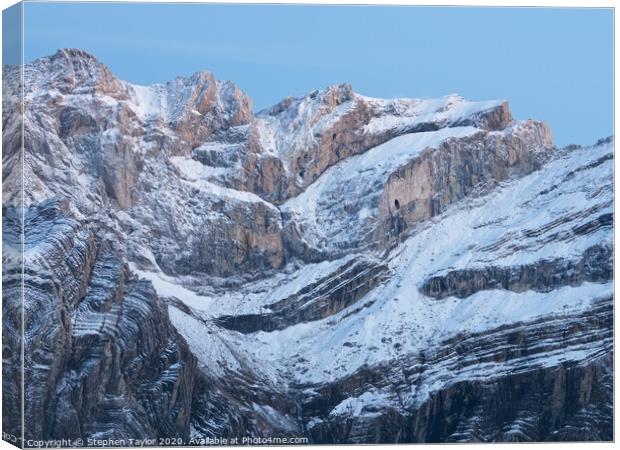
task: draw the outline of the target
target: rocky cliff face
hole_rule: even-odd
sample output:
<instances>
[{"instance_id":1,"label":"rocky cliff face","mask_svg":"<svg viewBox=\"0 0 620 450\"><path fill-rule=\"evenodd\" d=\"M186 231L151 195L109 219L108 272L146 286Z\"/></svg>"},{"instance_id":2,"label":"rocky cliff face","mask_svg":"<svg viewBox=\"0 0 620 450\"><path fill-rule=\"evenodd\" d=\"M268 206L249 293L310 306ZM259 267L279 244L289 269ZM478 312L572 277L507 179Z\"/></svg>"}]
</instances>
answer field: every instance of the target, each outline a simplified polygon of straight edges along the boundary
<instances>
[{"instance_id":1,"label":"rocky cliff face","mask_svg":"<svg viewBox=\"0 0 620 450\"><path fill-rule=\"evenodd\" d=\"M80 222L71 217L66 205L50 199L24 210L23 332L14 317L20 309L12 295L4 307L5 318L10 319L4 335L8 337L6 367L21 367L21 344L24 348L24 430L26 439L57 439L120 438L138 435L151 439L182 433L187 437L197 361L169 320L165 304L159 299L151 284L132 276L118 249L118 243L109 239L99 225ZM11 404L19 406L17 378L4 379ZM16 210L5 209L5 227L10 228ZM12 425L19 415L10 416Z\"/></svg>"},{"instance_id":2,"label":"rocky cliff face","mask_svg":"<svg viewBox=\"0 0 620 450\"><path fill-rule=\"evenodd\" d=\"M20 70L4 67L3 254L4 430L18 435L23 351L26 438L180 438L187 444L206 437L306 437L314 443L612 440L612 313L613 139L602 140L592 147L554 148L549 128L543 122L514 120L505 101L471 102L455 94L431 100L369 98L355 93L349 85L332 86L253 114L251 99L231 82L222 82L206 71L147 88L118 80L101 62L81 50L67 49L24 66L24 105L20 104Z\"/></svg>"}]
</instances>

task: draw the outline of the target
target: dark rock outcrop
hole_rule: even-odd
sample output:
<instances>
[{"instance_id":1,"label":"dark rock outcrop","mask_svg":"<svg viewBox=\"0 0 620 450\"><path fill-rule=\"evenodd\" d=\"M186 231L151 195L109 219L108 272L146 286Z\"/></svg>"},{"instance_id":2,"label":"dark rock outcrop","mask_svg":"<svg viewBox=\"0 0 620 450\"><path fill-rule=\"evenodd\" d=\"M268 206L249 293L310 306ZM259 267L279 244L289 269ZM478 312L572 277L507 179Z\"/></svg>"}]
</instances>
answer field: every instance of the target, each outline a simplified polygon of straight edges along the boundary
<instances>
[{"instance_id":1,"label":"dark rock outcrop","mask_svg":"<svg viewBox=\"0 0 620 450\"><path fill-rule=\"evenodd\" d=\"M138 280L130 274L117 249L118 244L101 238L105 233L95 225L81 223L71 217L62 203L53 200L25 209L25 258L23 278L24 294L24 315L25 439L86 439L90 437L125 439L140 437L151 438L174 436L187 437L195 378L196 362L183 339L170 324L165 304L161 302L149 282ZM18 392L4 390L10 405L2 412L8 422L20 416ZM4 327L13 355L18 355L18 328L16 324ZM11 363L5 362L5 370L18 371L20 359L10 354ZM5 211L5 228L14 228L14 212ZM6 309L5 319L12 316Z\"/></svg>"},{"instance_id":2,"label":"dark rock outcrop","mask_svg":"<svg viewBox=\"0 0 620 450\"><path fill-rule=\"evenodd\" d=\"M561 316L465 336L458 336L443 343L443 347L427 350L421 355L411 355L382 366L366 367L333 385L315 386L316 395L302 399L303 416L310 425L308 431L313 443L484 442L510 441L613 440L611 393L613 389L612 358L612 298L598 299L588 312L578 317ZM338 414L330 413L334 407L348 398L362 395L367 390L386 392L395 399L390 407L371 403L358 412L346 408ZM411 405L407 392L418 391L427 381L444 377L455 380L444 388L426 393L417 392L418 402ZM571 351L585 351L589 356L582 363L562 362L562 356ZM536 360L536 354L546 354L559 359L558 363L542 367ZM488 367L484 373L464 375L479 363ZM296 386L301 391L307 391L311 386ZM562 335L561 342L553 338Z\"/></svg>"},{"instance_id":3,"label":"dark rock outcrop","mask_svg":"<svg viewBox=\"0 0 620 450\"><path fill-rule=\"evenodd\" d=\"M304 287L296 294L266 306L271 312L262 314L223 316L216 318L215 323L220 326L245 333L250 333L258 331L272 331L286 328L298 323L319 320L338 313L356 302L366 294L389 277L389 268L383 264L358 257L345 264L336 271L317 281Z\"/></svg>"},{"instance_id":4,"label":"dark rock outcrop","mask_svg":"<svg viewBox=\"0 0 620 450\"><path fill-rule=\"evenodd\" d=\"M486 266L479 269L475 268L451 271L446 274L432 277L424 282L420 289L423 294L439 299L451 296L463 298L483 290L504 289L519 292L530 290L541 292L549 292L566 285L576 286L586 282L607 282L613 278L613 256L611 248L604 246L594 246L587 249L581 258L574 260L569 260L561 258L540 261L533 264L501 267Z\"/></svg>"}]
</instances>

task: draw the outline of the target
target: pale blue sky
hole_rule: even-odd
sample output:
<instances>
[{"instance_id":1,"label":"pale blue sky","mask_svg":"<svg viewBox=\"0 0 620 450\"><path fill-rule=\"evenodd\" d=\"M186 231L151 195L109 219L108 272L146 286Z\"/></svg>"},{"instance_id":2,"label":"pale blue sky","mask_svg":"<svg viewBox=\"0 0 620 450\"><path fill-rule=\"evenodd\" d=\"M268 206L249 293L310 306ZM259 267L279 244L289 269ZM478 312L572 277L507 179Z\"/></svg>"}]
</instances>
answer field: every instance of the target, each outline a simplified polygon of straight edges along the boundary
<instances>
[{"instance_id":1,"label":"pale blue sky","mask_svg":"<svg viewBox=\"0 0 620 450\"><path fill-rule=\"evenodd\" d=\"M609 9L471 8L344 6L66 3L31 3L25 5L25 57L27 61L51 53L62 47L78 47L93 53L120 78L141 84L165 81L200 70L210 70L220 79L231 79L253 97L256 110L269 106L287 95L300 95L334 83L349 82L358 93L378 97L435 97L455 92L475 100L508 99L516 117L542 119L551 124L557 145L572 143L586 144L613 133L613 11Z\"/></svg>"}]
</instances>

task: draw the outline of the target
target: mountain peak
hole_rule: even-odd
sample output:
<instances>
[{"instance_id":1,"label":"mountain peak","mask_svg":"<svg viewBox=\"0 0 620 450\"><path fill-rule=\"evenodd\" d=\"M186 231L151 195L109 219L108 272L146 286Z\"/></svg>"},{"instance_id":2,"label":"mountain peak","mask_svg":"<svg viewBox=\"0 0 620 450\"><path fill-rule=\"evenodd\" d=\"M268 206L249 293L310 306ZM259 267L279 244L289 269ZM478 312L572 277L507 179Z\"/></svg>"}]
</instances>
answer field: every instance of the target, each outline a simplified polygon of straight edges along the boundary
<instances>
[{"instance_id":1,"label":"mountain peak","mask_svg":"<svg viewBox=\"0 0 620 450\"><path fill-rule=\"evenodd\" d=\"M114 77L108 67L92 54L80 49L74 48L61 48L54 54L48 57L50 61L56 64L61 64L74 71L88 72L89 74L96 75L104 74L107 76Z\"/></svg>"},{"instance_id":2,"label":"mountain peak","mask_svg":"<svg viewBox=\"0 0 620 450\"><path fill-rule=\"evenodd\" d=\"M337 106L348 101L352 100L354 96L354 92L351 84L345 83L340 84L328 86L325 90L319 93L319 98L321 98L322 102L331 106Z\"/></svg>"},{"instance_id":3,"label":"mountain peak","mask_svg":"<svg viewBox=\"0 0 620 450\"><path fill-rule=\"evenodd\" d=\"M37 59L25 65L25 84L26 92L56 90L64 94L68 93L87 94L96 92L105 94L118 99L126 97L126 90L123 82L116 78L105 64L100 61L93 55L83 50L72 48L64 48L58 50L55 54Z\"/></svg>"},{"instance_id":4,"label":"mountain peak","mask_svg":"<svg viewBox=\"0 0 620 450\"><path fill-rule=\"evenodd\" d=\"M96 61L101 64L97 58L92 54L88 52L81 49L75 48L62 48L57 50L57 52L51 57L64 57L72 59L77 58L81 58L83 59Z\"/></svg>"}]
</instances>

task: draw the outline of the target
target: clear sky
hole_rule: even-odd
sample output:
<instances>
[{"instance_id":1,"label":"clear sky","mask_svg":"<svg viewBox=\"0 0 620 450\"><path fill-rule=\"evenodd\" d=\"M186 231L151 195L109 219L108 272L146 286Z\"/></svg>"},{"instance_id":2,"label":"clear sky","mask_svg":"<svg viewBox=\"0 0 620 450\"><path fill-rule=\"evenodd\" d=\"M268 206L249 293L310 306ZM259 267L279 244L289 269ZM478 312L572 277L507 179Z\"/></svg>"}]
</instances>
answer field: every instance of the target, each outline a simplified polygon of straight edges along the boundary
<instances>
[{"instance_id":1,"label":"clear sky","mask_svg":"<svg viewBox=\"0 0 620 450\"><path fill-rule=\"evenodd\" d=\"M476 100L508 99L515 117L541 119L550 123L558 146L573 143L588 144L613 133L613 13L612 9L474 8L352 6L65 3L33 3L25 4L25 61L53 53L61 47L77 47L93 53L120 78L139 84L161 82L202 70L211 70L219 79L231 79L253 97L256 111L266 107L289 95L302 95L315 89L342 82L351 83L356 92L375 97L434 97L454 93Z\"/></svg>"}]
</instances>

